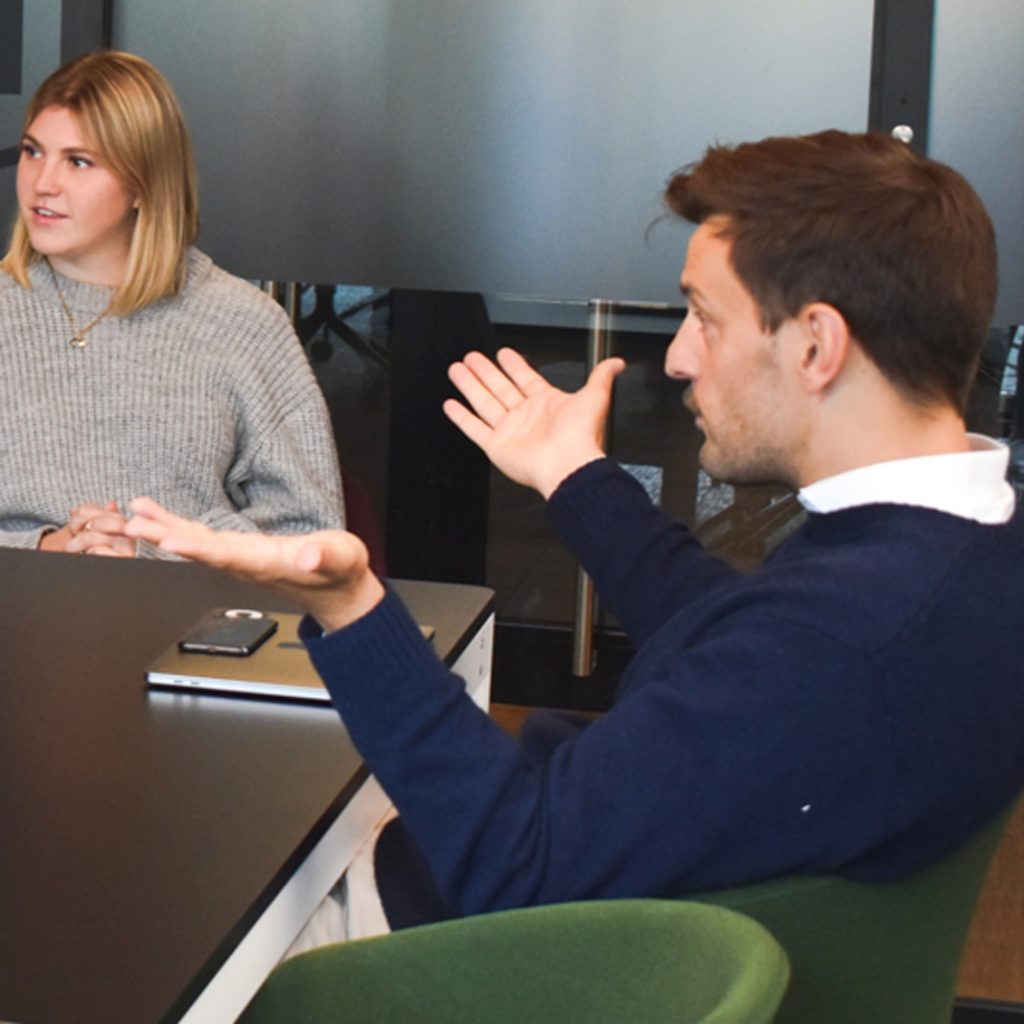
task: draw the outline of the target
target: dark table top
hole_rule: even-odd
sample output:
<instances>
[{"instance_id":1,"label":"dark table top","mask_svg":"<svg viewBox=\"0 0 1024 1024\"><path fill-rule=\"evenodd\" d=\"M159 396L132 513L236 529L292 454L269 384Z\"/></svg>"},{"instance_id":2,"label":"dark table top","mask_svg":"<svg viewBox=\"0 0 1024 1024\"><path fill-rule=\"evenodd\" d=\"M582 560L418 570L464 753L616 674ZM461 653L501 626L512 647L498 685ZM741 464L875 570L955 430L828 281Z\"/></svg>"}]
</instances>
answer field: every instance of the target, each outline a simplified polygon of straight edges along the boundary
<instances>
[{"instance_id":1,"label":"dark table top","mask_svg":"<svg viewBox=\"0 0 1024 1024\"><path fill-rule=\"evenodd\" d=\"M233 604L294 611L285 601L195 565L94 558L0 550L0 1019L30 1024L174 1020L183 1013L365 778L365 770L333 709L245 699L170 694L146 690L144 668L209 607ZM451 662L490 609L490 591L474 587L399 582L394 584L419 620L436 626L435 648Z\"/></svg>"}]
</instances>

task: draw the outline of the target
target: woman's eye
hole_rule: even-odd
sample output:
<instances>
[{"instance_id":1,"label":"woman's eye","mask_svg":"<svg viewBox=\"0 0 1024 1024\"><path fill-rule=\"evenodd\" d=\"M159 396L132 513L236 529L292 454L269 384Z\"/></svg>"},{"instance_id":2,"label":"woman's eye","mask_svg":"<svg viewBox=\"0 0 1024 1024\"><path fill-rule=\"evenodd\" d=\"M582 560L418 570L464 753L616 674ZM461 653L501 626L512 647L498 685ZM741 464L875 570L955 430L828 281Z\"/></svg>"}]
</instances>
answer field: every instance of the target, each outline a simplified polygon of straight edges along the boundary
<instances>
[{"instance_id":1,"label":"woman's eye","mask_svg":"<svg viewBox=\"0 0 1024 1024\"><path fill-rule=\"evenodd\" d=\"M84 168L91 167L92 165L91 161L84 157L80 156L72 156L68 159L75 168Z\"/></svg>"},{"instance_id":2,"label":"woman's eye","mask_svg":"<svg viewBox=\"0 0 1024 1024\"><path fill-rule=\"evenodd\" d=\"M21 145L21 153L29 157L34 157L38 155L38 149L30 143L24 141Z\"/></svg>"}]
</instances>

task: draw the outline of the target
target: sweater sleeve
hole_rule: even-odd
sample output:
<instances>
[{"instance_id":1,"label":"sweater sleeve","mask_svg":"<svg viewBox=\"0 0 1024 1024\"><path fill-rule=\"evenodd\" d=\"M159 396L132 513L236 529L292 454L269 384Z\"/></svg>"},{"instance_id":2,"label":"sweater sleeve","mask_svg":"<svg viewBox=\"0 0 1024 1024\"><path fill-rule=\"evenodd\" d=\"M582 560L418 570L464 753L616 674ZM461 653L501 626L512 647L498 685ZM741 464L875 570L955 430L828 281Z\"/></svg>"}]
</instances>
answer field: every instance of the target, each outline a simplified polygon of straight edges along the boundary
<instances>
[{"instance_id":1,"label":"sweater sleeve","mask_svg":"<svg viewBox=\"0 0 1024 1024\"><path fill-rule=\"evenodd\" d=\"M32 529L22 530L0 530L0 547L28 549L37 549L42 537L51 528L47 527L37 527Z\"/></svg>"},{"instance_id":2,"label":"sweater sleeve","mask_svg":"<svg viewBox=\"0 0 1024 1024\"><path fill-rule=\"evenodd\" d=\"M741 638L724 631L688 654L674 647L645 658L646 682L601 719L556 743L547 758L529 757L465 696L461 682L435 656L396 597L390 593L374 611L347 629L306 642L358 749L395 803L428 862L444 897L463 913L578 899L671 895L768 876L783 870L824 870L850 859L866 835L874 834L891 781L886 757L864 760L862 752L886 727L884 714L863 705L868 688L844 685L864 668L811 633L782 637L778 623L751 625ZM797 671L778 681L769 667L780 644L804 652ZM830 695L825 706L815 693Z\"/></svg>"},{"instance_id":3,"label":"sweater sleeve","mask_svg":"<svg viewBox=\"0 0 1024 1024\"><path fill-rule=\"evenodd\" d=\"M318 391L286 415L279 424L265 430L250 458L239 464L228 483L228 493L236 509L213 508L200 519L212 528L290 534L345 527L345 518L339 468L325 407Z\"/></svg>"},{"instance_id":4,"label":"sweater sleeve","mask_svg":"<svg viewBox=\"0 0 1024 1024\"><path fill-rule=\"evenodd\" d=\"M198 520L213 529L280 534L298 534L327 529L344 528L346 523L339 468L325 410L318 392L305 407L293 411L277 429L268 432L244 473L238 473L226 491L232 505L221 504L197 516ZM138 541L136 557L173 561L181 560L144 541Z\"/></svg>"},{"instance_id":5,"label":"sweater sleeve","mask_svg":"<svg viewBox=\"0 0 1024 1024\"><path fill-rule=\"evenodd\" d=\"M734 581L738 573L721 560L708 554L690 530L653 504L641 485L609 457L589 463L563 481L550 498L548 509L557 532L594 580L603 602L620 618L633 644L639 646L670 617L715 587Z\"/></svg>"},{"instance_id":6,"label":"sweater sleeve","mask_svg":"<svg viewBox=\"0 0 1024 1024\"><path fill-rule=\"evenodd\" d=\"M225 398L234 404L236 423L236 454L224 481L225 499L198 516L210 528L290 534L345 527L344 504L338 459L326 403L290 321L277 304L239 282L229 282L240 294L233 297L237 317L229 321L231 331L246 337L232 346L234 357L223 365Z\"/></svg>"}]
</instances>

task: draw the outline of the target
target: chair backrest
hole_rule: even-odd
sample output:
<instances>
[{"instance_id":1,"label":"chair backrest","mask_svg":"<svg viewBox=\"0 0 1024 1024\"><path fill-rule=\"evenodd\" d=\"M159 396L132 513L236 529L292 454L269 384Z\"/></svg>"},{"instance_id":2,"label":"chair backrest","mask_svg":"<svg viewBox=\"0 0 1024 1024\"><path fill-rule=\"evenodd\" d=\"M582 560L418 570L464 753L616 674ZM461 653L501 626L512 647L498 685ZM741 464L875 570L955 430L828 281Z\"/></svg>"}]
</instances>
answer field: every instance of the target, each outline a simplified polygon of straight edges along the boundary
<instances>
[{"instance_id":1,"label":"chair backrest","mask_svg":"<svg viewBox=\"0 0 1024 1024\"><path fill-rule=\"evenodd\" d=\"M634 1024L762 1024L771 1021L785 989L788 971L785 955L769 933L744 915L719 907L679 901L619 900L555 905L500 912L414 928L375 938L333 945L296 956L277 967L240 1019L240 1024L332 1024L343 1021L397 1024L572 1024Z\"/></svg>"},{"instance_id":2,"label":"chair backrest","mask_svg":"<svg viewBox=\"0 0 1024 1024\"><path fill-rule=\"evenodd\" d=\"M989 865L1010 815L1009 809L959 850L932 867L903 880L884 883L861 883L833 877L790 877L739 888L696 894L690 898L737 909L761 922L780 941L791 961L792 981L778 1016L778 1024L949 1024L957 970L971 918Z\"/></svg>"},{"instance_id":3,"label":"chair backrest","mask_svg":"<svg viewBox=\"0 0 1024 1024\"><path fill-rule=\"evenodd\" d=\"M340 468L343 494L345 503L347 529L364 541L368 551L370 568L378 576L382 578L388 575L384 542L369 494L359 477L342 464Z\"/></svg>"}]
</instances>

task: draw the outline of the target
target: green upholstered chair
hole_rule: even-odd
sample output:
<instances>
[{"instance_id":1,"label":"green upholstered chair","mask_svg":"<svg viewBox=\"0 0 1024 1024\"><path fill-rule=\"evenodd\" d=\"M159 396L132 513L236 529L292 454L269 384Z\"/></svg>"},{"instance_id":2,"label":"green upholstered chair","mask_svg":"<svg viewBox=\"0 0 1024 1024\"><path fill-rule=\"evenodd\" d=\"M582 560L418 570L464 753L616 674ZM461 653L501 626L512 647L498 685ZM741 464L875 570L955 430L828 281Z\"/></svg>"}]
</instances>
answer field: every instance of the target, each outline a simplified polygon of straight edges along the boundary
<instances>
[{"instance_id":1,"label":"green upholstered chair","mask_svg":"<svg viewBox=\"0 0 1024 1024\"><path fill-rule=\"evenodd\" d=\"M343 1021L364 1024L548 1024L609 1024L613 1022L655 1024L759 1024L771 1021L785 989L788 971L784 952L765 930L745 916L722 908L680 901L620 900L564 904L500 912L414 928L380 937L328 946L302 954L277 966L240 1019L240 1024L332 1024Z\"/></svg>"},{"instance_id":2,"label":"green upholstered chair","mask_svg":"<svg viewBox=\"0 0 1024 1024\"><path fill-rule=\"evenodd\" d=\"M691 898L737 909L764 924L786 950L791 966L791 982L777 1019L779 1024L949 1024L957 972L971 917L989 866L1011 813L1007 811L958 851L932 867L899 882L865 884L832 877L783 878L750 886L695 895Z\"/></svg>"}]
</instances>

